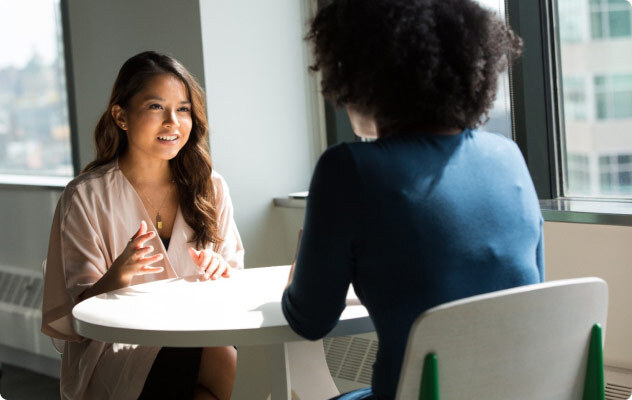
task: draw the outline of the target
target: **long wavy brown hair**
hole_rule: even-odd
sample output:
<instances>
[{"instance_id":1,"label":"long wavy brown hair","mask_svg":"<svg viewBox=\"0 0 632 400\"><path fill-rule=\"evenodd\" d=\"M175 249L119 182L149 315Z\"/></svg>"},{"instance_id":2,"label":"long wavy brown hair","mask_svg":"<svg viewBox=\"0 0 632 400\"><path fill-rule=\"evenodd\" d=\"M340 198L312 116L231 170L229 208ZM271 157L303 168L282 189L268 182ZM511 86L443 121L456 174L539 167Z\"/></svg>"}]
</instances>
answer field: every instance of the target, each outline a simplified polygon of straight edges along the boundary
<instances>
[{"instance_id":1,"label":"long wavy brown hair","mask_svg":"<svg viewBox=\"0 0 632 400\"><path fill-rule=\"evenodd\" d=\"M147 50L130 58L123 64L115 81L107 108L97 124L94 132L96 151L96 159L87 165L82 172L86 172L113 161L125 153L128 145L126 133L116 124L111 112L113 106L118 104L121 108L126 109L132 97L144 88L150 79L161 74L171 74L180 79L187 89L191 104L192 128L188 141L174 158L168 162L177 186L180 209L185 220L194 232L193 242L199 247L205 247L212 243L218 245L222 240L218 233L218 214L214 200L215 190L211 179L212 165L208 147L208 126L205 108L205 98L204 91L187 69L172 57Z\"/></svg>"}]
</instances>

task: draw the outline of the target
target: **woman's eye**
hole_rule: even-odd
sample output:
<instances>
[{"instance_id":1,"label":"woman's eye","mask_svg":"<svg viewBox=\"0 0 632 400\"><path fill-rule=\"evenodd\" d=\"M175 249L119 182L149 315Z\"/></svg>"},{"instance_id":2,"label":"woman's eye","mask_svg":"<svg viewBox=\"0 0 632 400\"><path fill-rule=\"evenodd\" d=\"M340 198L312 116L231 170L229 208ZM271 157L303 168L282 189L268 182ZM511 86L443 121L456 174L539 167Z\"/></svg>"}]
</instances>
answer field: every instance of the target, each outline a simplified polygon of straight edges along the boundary
<instances>
[{"instance_id":1,"label":"woman's eye","mask_svg":"<svg viewBox=\"0 0 632 400\"><path fill-rule=\"evenodd\" d=\"M186 106L185 106L178 108L178 111L185 112L190 112L190 107Z\"/></svg>"},{"instance_id":2,"label":"woman's eye","mask_svg":"<svg viewBox=\"0 0 632 400\"><path fill-rule=\"evenodd\" d=\"M157 104L150 104L149 107L149 109L155 110L156 109L161 109L162 107L161 105Z\"/></svg>"}]
</instances>

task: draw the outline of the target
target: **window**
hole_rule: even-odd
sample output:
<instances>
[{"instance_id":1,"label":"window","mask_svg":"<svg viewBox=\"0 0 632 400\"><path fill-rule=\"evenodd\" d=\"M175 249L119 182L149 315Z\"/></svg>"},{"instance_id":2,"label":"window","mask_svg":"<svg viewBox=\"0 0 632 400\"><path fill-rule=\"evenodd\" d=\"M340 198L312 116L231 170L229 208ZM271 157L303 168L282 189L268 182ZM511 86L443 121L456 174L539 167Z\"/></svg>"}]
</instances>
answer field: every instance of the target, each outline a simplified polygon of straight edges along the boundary
<instances>
[{"instance_id":1,"label":"window","mask_svg":"<svg viewBox=\"0 0 632 400\"><path fill-rule=\"evenodd\" d=\"M632 152L626 154L604 155L599 156L599 179L600 189L603 194L610 195L619 195L628 196L632 194Z\"/></svg>"},{"instance_id":2,"label":"window","mask_svg":"<svg viewBox=\"0 0 632 400\"><path fill-rule=\"evenodd\" d=\"M559 111L563 119L560 150L565 156L561 158L563 174L562 197L591 197L624 198L632 196L632 162L630 158L632 146L632 64L628 63L626 56L632 45L631 5L625 0L558 0L559 40L559 58L555 60L559 67L563 100ZM590 36L584 34L589 31Z\"/></svg>"},{"instance_id":3,"label":"window","mask_svg":"<svg viewBox=\"0 0 632 400\"><path fill-rule=\"evenodd\" d=\"M578 77L568 76L564 78L564 109L566 117L567 118L572 121L582 121L588 119L587 89L586 80L582 77Z\"/></svg>"},{"instance_id":4,"label":"window","mask_svg":"<svg viewBox=\"0 0 632 400\"><path fill-rule=\"evenodd\" d=\"M61 177L73 177L73 169L65 70L60 0L32 0L20 1L0 0L0 35L4 38L0 43L0 134L0 181L3 175L29 175Z\"/></svg>"},{"instance_id":5,"label":"window","mask_svg":"<svg viewBox=\"0 0 632 400\"><path fill-rule=\"evenodd\" d=\"M586 17L588 14L587 10L588 4L584 1L574 2L576 1L559 1L559 14L564 16L566 23L563 25L559 26L559 34L562 41L566 43L580 42L587 40L589 33L589 28L588 24L584 22Z\"/></svg>"},{"instance_id":6,"label":"window","mask_svg":"<svg viewBox=\"0 0 632 400\"><path fill-rule=\"evenodd\" d=\"M590 19L591 37L594 39L604 39L611 38L630 37L632 33L632 29L630 6L625 0L590 0ZM571 0L571 2L576 3L584 2L586 0Z\"/></svg>"},{"instance_id":7,"label":"window","mask_svg":"<svg viewBox=\"0 0 632 400\"><path fill-rule=\"evenodd\" d=\"M590 157L585 154L575 154L571 153L567 155L567 161L568 165L567 169L568 173L568 179L570 191L579 192L591 191Z\"/></svg>"},{"instance_id":8,"label":"window","mask_svg":"<svg viewBox=\"0 0 632 400\"><path fill-rule=\"evenodd\" d=\"M598 75L594 77L596 117L601 120L609 119L632 118L632 74L618 74L616 75Z\"/></svg>"}]
</instances>

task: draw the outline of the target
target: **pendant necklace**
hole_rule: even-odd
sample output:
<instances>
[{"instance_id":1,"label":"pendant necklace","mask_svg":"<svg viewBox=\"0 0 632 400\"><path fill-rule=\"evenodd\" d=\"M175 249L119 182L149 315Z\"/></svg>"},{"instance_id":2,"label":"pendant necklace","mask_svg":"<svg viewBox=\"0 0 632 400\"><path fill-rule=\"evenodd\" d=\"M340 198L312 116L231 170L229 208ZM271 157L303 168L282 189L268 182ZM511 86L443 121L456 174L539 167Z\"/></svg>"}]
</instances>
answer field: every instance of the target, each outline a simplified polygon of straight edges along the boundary
<instances>
[{"instance_id":1,"label":"pendant necklace","mask_svg":"<svg viewBox=\"0 0 632 400\"><path fill-rule=\"evenodd\" d=\"M161 204L159 208L157 209L154 207L151 201L145 194L141 192L141 193L148 203L153 210L157 212L156 214L155 221L155 225L158 230L161 230L163 226L163 222L162 218L160 214L160 211L163 207L167 199L173 188L174 187L170 184L170 188L165 195ZM175 182L171 181L171 183Z\"/></svg>"}]
</instances>

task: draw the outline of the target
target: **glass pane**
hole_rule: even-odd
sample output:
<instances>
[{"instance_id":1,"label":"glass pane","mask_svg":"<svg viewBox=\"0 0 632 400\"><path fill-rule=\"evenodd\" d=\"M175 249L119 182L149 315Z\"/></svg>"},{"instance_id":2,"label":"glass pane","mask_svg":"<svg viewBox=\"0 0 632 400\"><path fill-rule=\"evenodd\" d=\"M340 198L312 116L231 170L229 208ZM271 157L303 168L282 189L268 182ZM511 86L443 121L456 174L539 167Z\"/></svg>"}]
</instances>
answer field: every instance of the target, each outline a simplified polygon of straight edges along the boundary
<instances>
[{"instance_id":1,"label":"glass pane","mask_svg":"<svg viewBox=\"0 0 632 400\"><path fill-rule=\"evenodd\" d=\"M613 11L609 13L609 29L611 37L617 37L630 36L631 31L630 22L630 14L628 10L622 11Z\"/></svg>"},{"instance_id":2,"label":"glass pane","mask_svg":"<svg viewBox=\"0 0 632 400\"><path fill-rule=\"evenodd\" d=\"M596 12L592 12L590 17L591 19L591 34L592 38L596 39L603 38L602 13L598 11ZM562 19L562 17L559 18Z\"/></svg>"},{"instance_id":3,"label":"glass pane","mask_svg":"<svg viewBox=\"0 0 632 400\"><path fill-rule=\"evenodd\" d=\"M630 186L632 183L632 172L626 171L624 172L620 172L619 175L619 184L623 186ZM625 188L625 190L629 190L629 188Z\"/></svg>"},{"instance_id":4,"label":"glass pane","mask_svg":"<svg viewBox=\"0 0 632 400\"><path fill-rule=\"evenodd\" d=\"M0 41L0 123L0 174L10 174L71 177L73 173L71 158L70 135L68 116L61 18L59 0L24 0L18 1L0 0L0 36L6 39Z\"/></svg>"},{"instance_id":5,"label":"glass pane","mask_svg":"<svg viewBox=\"0 0 632 400\"><path fill-rule=\"evenodd\" d=\"M632 155L620 155L617 157L617 161L619 165L620 166L624 166L624 164L630 164L632 161Z\"/></svg>"},{"instance_id":6,"label":"glass pane","mask_svg":"<svg viewBox=\"0 0 632 400\"><path fill-rule=\"evenodd\" d=\"M596 114L597 118L600 119L606 119L608 115L608 105L607 101L608 99L606 95L604 94L595 94Z\"/></svg>"},{"instance_id":7,"label":"glass pane","mask_svg":"<svg viewBox=\"0 0 632 400\"><path fill-rule=\"evenodd\" d=\"M564 102L566 115L569 119L578 120L583 120L587 118L588 114L586 94L586 84L584 79L580 77L568 77L565 81Z\"/></svg>"},{"instance_id":8,"label":"glass pane","mask_svg":"<svg viewBox=\"0 0 632 400\"><path fill-rule=\"evenodd\" d=\"M560 31L585 31L591 33L580 40L569 40L560 34L560 55L563 108L562 112L565 120L564 145L564 195L571 197L606 197L629 198L632 193L632 65L626 60L632 47L631 6L626 0L558 0L558 23ZM586 162L577 163L577 155L584 155ZM583 114L577 111L583 104L587 111Z\"/></svg>"},{"instance_id":9,"label":"glass pane","mask_svg":"<svg viewBox=\"0 0 632 400\"><path fill-rule=\"evenodd\" d=\"M632 90L632 75L619 74L615 74L610 76L611 78L611 85L615 86L614 90Z\"/></svg>"},{"instance_id":10,"label":"glass pane","mask_svg":"<svg viewBox=\"0 0 632 400\"><path fill-rule=\"evenodd\" d=\"M511 100L509 86L509 78L508 71L499 76L497 95L493 107L490 111L489 115L489 119L486 124L480 127L479 129L499 134L509 138L513 138L513 133L511 117ZM505 21L505 0L477 0L481 5L495 12Z\"/></svg>"},{"instance_id":11,"label":"glass pane","mask_svg":"<svg viewBox=\"0 0 632 400\"><path fill-rule=\"evenodd\" d=\"M614 114L614 118L632 118L632 91L622 91L620 92L615 92L613 98Z\"/></svg>"}]
</instances>

